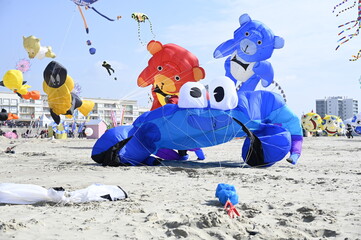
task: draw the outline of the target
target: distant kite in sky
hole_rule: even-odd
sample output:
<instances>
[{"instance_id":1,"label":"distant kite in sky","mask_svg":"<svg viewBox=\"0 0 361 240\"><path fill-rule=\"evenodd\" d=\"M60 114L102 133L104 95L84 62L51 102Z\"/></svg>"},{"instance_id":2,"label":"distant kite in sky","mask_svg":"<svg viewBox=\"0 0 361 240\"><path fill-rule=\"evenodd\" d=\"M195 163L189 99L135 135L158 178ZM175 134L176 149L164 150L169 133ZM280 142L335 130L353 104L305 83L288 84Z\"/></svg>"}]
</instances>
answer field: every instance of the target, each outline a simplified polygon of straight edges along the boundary
<instances>
[{"instance_id":1,"label":"distant kite in sky","mask_svg":"<svg viewBox=\"0 0 361 240\"><path fill-rule=\"evenodd\" d=\"M27 82L23 80L23 74L20 70L16 70L12 69L12 70L7 71L3 77L2 81L0 81L0 86L3 86L9 89L15 93L20 97L26 99L40 100L40 92L38 91L28 91L28 89L32 86L25 84Z\"/></svg>"},{"instance_id":2,"label":"distant kite in sky","mask_svg":"<svg viewBox=\"0 0 361 240\"><path fill-rule=\"evenodd\" d=\"M74 86L74 90L73 88L72 92L79 96L81 96L82 88L80 84L79 83L75 83Z\"/></svg>"},{"instance_id":3,"label":"distant kite in sky","mask_svg":"<svg viewBox=\"0 0 361 240\"><path fill-rule=\"evenodd\" d=\"M23 73L24 73L30 70L30 66L31 66L30 60L26 59L22 59L18 61L16 65L16 69L22 72Z\"/></svg>"},{"instance_id":4,"label":"distant kite in sky","mask_svg":"<svg viewBox=\"0 0 361 240\"><path fill-rule=\"evenodd\" d=\"M356 20L354 20L350 21L338 26L338 28L343 28L343 30L337 34L339 35L339 36L355 28L357 29L352 33L344 36L340 38L337 42L339 43L335 50L338 50L341 45L347 42L353 38L354 37L358 35L361 27L361 0L358 0L358 14ZM353 5L343 9L336 14L336 18L340 14L356 6L357 0L355 0L353 4ZM343 0L343 1L335 6L333 12L339 7L348 1L349 0ZM354 61L361 57L360 52L360 50L357 56L353 55L354 59L349 59L350 61Z\"/></svg>"},{"instance_id":5,"label":"distant kite in sky","mask_svg":"<svg viewBox=\"0 0 361 240\"><path fill-rule=\"evenodd\" d=\"M114 21L114 19L112 19L106 16L98 11L93 7L90 5L92 4L98 1L99 0L70 0L76 4L83 20L84 26L87 34L89 34L89 28L86 21L85 17L82 11L81 7L85 7L86 11L88 9L91 9L104 18L110 21ZM96 50L93 46L89 50L90 54L93 55L95 54ZM88 46L90 46L92 41L88 40L87 43ZM118 21L121 17L122 16L117 16Z\"/></svg>"},{"instance_id":6,"label":"distant kite in sky","mask_svg":"<svg viewBox=\"0 0 361 240\"><path fill-rule=\"evenodd\" d=\"M142 13L134 12L131 16L136 22L137 20L138 26L138 38L142 45L146 45L145 44L141 39L141 34L140 23L145 23L143 22L148 21L150 25L150 30L153 36L153 38L155 38L155 34L153 33L152 24L149 18L146 14Z\"/></svg>"},{"instance_id":7,"label":"distant kite in sky","mask_svg":"<svg viewBox=\"0 0 361 240\"><path fill-rule=\"evenodd\" d=\"M41 38L36 38L36 37L32 35L28 37L23 36L23 44L24 48L27 52L30 59L36 58L38 59L42 59L46 57L49 58L55 58L56 56L56 54L52 51L52 47L50 46L42 46L40 43Z\"/></svg>"}]
</instances>

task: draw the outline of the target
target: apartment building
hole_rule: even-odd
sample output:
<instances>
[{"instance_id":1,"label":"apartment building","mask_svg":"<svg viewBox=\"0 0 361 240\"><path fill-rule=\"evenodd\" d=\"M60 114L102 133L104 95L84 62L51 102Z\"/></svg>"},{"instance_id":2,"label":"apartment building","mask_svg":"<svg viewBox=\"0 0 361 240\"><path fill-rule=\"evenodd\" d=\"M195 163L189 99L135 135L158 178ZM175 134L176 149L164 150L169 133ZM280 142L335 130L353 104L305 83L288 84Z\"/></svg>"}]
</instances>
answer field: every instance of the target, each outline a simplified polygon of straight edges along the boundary
<instances>
[{"instance_id":1,"label":"apartment building","mask_svg":"<svg viewBox=\"0 0 361 240\"><path fill-rule=\"evenodd\" d=\"M132 123L139 116L139 112L136 100L102 99L104 98L82 98L85 100L90 100L96 103L88 119L102 119L109 124L113 124L113 119L119 125L120 123L128 125ZM47 95L43 94L39 100L26 100L19 98L19 96L10 92L0 92L0 109L6 109L6 111L19 115L19 121L26 122L34 121L40 118L43 114L50 119L51 119L49 106L48 105ZM75 111L74 118L81 121L87 118L80 113L81 112Z\"/></svg>"},{"instance_id":2,"label":"apartment building","mask_svg":"<svg viewBox=\"0 0 361 240\"><path fill-rule=\"evenodd\" d=\"M328 97L324 99L320 99L316 100L316 113L323 117L326 115L335 115L341 117L343 120L351 118L358 113L358 101L354 99L348 98L346 97L336 96L334 97Z\"/></svg>"}]
</instances>

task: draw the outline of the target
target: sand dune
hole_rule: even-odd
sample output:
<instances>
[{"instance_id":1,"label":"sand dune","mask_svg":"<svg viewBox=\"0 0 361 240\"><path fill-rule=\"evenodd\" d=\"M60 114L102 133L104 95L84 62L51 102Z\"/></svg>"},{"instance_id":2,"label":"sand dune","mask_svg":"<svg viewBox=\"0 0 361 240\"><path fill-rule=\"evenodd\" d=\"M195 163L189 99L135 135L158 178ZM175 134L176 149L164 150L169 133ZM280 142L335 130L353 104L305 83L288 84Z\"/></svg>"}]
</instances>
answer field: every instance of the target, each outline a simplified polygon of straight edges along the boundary
<instances>
[{"instance_id":1,"label":"sand dune","mask_svg":"<svg viewBox=\"0 0 361 240\"><path fill-rule=\"evenodd\" d=\"M361 239L361 138L347 139L343 137L320 137L318 138L305 138L302 157L296 166L283 161L267 169L245 168L240 165L240 153L243 139L236 139L226 144L204 149L207 159L203 161L196 161L196 156L191 154L191 160L182 162L166 161L163 166L149 167L101 167L91 160L90 153L95 140L79 139L54 140L44 139L23 139L11 140L0 137L0 182L23 183L35 184L48 188L61 186L69 191L84 188L94 183L120 185L129 195L128 199L112 202L96 202L77 204L65 204L42 203L31 205L16 205L4 204L0 205L0 239L176 239L180 238L193 239ZM218 183L226 183L235 185L240 201L236 206L241 216L231 219L214 195ZM14 154L4 154L5 147L16 145Z\"/></svg>"}]
</instances>

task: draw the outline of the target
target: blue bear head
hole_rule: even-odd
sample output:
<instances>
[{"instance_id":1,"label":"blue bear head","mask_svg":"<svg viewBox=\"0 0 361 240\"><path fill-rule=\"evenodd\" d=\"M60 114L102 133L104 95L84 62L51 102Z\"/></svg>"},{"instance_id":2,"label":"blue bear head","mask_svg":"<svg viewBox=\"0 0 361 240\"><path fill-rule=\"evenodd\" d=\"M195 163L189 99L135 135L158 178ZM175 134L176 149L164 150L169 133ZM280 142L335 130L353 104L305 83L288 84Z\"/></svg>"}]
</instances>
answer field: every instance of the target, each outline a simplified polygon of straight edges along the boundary
<instances>
[{"instance_id":1,"label":"blue bear head","mask_svg":"<svg viewBox=\"0 0 361 240\"><path fill-rule=\"evenodd\" d=\"M219 58L227 56L232 54L236 52L239 58L240 58L247 62L257 62L265 60L271 57L274 49L278 49L284 47L284 38L277 36L275 36L271 30L260 21L252 20L248 14L244 14L239 17L240 26L234 33L234 38L227 41L218 46L214 52L214 58Z\"/></svg>"}]
</instances>

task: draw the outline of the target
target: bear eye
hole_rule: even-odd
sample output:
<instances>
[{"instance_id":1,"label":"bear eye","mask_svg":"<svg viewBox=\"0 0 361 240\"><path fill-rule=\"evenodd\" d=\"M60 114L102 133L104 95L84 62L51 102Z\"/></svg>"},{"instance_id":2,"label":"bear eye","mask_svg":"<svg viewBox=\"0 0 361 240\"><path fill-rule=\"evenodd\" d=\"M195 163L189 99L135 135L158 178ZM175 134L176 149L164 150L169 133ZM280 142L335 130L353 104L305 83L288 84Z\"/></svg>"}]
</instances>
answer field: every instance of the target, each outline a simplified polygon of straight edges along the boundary
<instances>
[{"instance_id":1,"label":"bear eye","mask_svg":"<svg viewBox=\"0 0 361 240\"><path fill-rule=\"evenodd\" d=\"M162 66L158 66L157 69L158 71L162 71L163 69L163 67Z\"/></svg>"},{"instance_id":2,"label":"bear eye","mask_svg":"<svg viewBox=\"0 0 361 240\"><path fill-rule=\"evenodd\" d=\"M261 39L260 41L259 39L257 42L258 45L261 45L262 43Z\"/></svg>"},{"instance_id":3,"label":"bear eye","mask_svg":"<svg viewBox=\"0 0 361 240\"><path fill-rule=\"evenodd\" d=\"M331 124L332 122L332 120L327 120L329 121L327 122Z\"/></svg>"},{"instance_id":4,"label":"bear eye","mask_svg":"<svg viewBox=\"0 0 361 240\"><path fill-rule=\"evenodd\" d=\"M227 78L228 79L215 80L210 83L209 86L210 104L211 108L222 110L226 110L233 109L237 106L238 102L238 97L235 86L233 81Z\"/></svg>"},{"instance_id":5,"label":"bear eye","mask_svg":"<svg viewBox=\"0 0 361 240\"><path fill-rule=\"evenodd\" d=\"M250 35L249 32L245 32L245 36L249 36Z\"/></svg>"},{"instance_id":6,"label":"bear eye","mask_svg":"<svg viewBox=\"0 0 361 240\"><path fill-rule=\"evenodd\" d=\"M186 82L181 88L179 92L179 96L178 105L179 108L204 108L208 106L206 90L203 84L196 82Z\"/></svg>"},{"instance_id":7,"label":"bear eye","mask_svg":"<svg viewBox=\"0 0 361 240\"><path fill-rule=\"evenodd\" d=\"M178 81L182 78L181 77L177 75L173 78L177 81Z\"/></svg>"}]
</instances>

